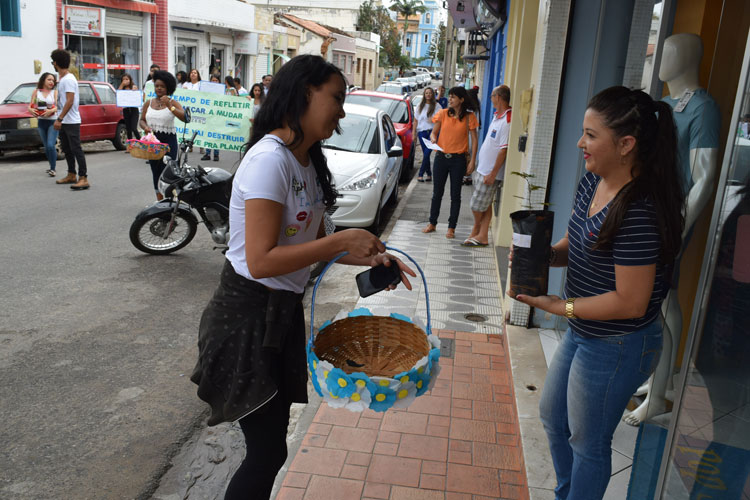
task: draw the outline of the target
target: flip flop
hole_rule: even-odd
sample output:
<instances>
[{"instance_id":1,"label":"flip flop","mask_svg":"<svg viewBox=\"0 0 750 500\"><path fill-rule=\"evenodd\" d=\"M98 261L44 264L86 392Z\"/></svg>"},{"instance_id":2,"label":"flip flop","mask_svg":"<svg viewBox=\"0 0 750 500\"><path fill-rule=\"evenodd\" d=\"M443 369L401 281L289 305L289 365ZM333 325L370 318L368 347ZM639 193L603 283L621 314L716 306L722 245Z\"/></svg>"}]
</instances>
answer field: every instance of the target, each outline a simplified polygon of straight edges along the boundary
<instances>
[{"instance_id":1,"label":"flip flop","mask_svg":"<svg viewBox=\"0 0 750 500\"><path fill-rule=\"evenodd\" d=\"M431 233L436 231L436 226L435 226L431 224L427 224L429 225L422 229L423 234L424 233Z\"/></svg>"},{"instance_id":2,"label":"flip flop","mask_svg":"<svg viewBox=\"0 0 750 500\"><path fill-rule=\"evenodd\" d=\"M454 239L455 237L455 230L449 228L445 236L448 239Z\"/></svg>"},{"instance_id":3,"label":"flip flop","mask_svg":"<svg viewBox=\"0 0 750 500\"><path fill-rule=\"evenodd\" d=\"M489 243L482 243L478 241L474 238L467 238L462 244L461 242L461 246L468 247L487 247Z\"/></svg>"}]
</instances>

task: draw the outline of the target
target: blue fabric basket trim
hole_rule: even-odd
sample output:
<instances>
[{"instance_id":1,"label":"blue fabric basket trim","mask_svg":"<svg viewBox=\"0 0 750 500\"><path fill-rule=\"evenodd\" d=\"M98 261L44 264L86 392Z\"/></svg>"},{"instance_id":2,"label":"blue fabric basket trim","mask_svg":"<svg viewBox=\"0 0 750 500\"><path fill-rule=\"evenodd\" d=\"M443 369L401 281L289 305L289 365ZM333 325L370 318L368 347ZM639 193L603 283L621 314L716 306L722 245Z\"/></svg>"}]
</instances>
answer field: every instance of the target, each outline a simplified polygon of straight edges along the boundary
<instances>
[{"instance_id":1,"label":"blue fabric basket trim","mask_svg":"<svg viewBox=\"0 0 750 500\"><path fill-rule=\"evenodd\" d=\"M348 317L369 316L373 316L372 312L367 308L361 307L363 308L358 308L352 311L348 314Z\"/></svg>"},{"instance_id":2,"label":"blue fabric basket trim","mask_svg":"<svg viewBox=\"0 0 750 500\"><path fill-rule=\"evenodd\" d=\"M404 321L409 323L413 323L413 320L409 317L399 313L391 313L390 316L392 318Z\"/></svg>"},{"instance_id":3,"label":"blue fabric basket trim","mask_svg":"<svg viewBox=\"0 0 750 500\"><path fill-rule=\"evenodd\" d=\"M330 320L326 320L321 326L319 329L319 332L326 328L328 326L332 324L332 321Z\"/></svg>"},{"instance_id":4,"label":"blue fabric basket trim","mask_svg":"<svg viewBox=\"0 0 750 500\"><path fill-rule=\"evenodd\" d=\"M331 395L340 398L348 398L355 392L356 388L353 380L342 370L338 368L335 368L329 372L326 378L326 385Z\"/></svg>"}]
</instances>

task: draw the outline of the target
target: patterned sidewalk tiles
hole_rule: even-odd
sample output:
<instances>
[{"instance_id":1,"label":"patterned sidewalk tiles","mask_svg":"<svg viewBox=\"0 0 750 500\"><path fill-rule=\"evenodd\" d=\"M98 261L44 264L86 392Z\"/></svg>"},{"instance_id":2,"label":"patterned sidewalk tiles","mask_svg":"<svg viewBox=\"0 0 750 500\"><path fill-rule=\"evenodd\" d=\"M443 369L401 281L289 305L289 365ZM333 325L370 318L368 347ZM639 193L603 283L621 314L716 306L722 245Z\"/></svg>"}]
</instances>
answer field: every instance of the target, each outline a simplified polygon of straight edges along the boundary
<instances>
[{"instance_id":1,"label":"patterned sidewalk tiles","mask_svg":"<svg viewBox=\"0 0 750 500\"><path fill-rule=\"evenodd\" d=\"M528 500L528 492L507 348L503 335L438 330L440 338L455 340L454 358L441 358L441 371L435 387L428 393L416 399L408 409L379 413L368 410L359 414L321 404L286 475L276 500L487 500L491 499Z\"/></svg>"}]
</instances>

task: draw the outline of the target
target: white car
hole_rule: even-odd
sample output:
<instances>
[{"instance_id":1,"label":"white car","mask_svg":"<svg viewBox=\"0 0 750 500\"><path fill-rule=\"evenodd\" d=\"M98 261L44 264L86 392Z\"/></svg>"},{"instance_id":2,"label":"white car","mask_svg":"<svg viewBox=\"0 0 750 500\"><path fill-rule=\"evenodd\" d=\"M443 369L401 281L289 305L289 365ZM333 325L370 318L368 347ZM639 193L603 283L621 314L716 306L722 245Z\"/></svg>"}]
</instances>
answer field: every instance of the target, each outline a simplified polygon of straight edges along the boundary
<instances>
[{"instance_id":1,"label":"white car","mask_svg":"<svg viewBox=\"0 0 750 500\"><path fill-rule=\"evenodd\" d=\"M336 204L327 211L336 226L369 228L374 231L380 226L382 210L386 203L395 204L398 200L398 183L402 169L403 155L402 145L390 117L382 110L367 106L345 103L344 108L346 115L339 123L342 134L335 134L323 142L323 149L339 195Z\"/></svg>"}]
</instances>

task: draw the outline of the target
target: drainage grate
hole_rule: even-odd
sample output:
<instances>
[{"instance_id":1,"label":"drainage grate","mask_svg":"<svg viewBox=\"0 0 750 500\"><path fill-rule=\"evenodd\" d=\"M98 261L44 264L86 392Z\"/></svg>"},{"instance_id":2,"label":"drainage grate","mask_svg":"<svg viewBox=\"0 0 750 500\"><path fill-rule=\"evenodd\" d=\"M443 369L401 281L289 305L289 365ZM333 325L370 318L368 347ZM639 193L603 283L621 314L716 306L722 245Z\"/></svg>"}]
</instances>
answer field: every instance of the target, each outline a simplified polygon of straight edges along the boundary
<instances>
[{"instance_id":1,"label":"drainage grate","mask_svg":"<svg viewBox=\"0 0 750 500\"><path fill-rule=\"evenodd\" d=\"M476 322L483 322L487 321L487 317L483 315L475 313L469 313L464 315L464 318L469 321Z\"/></svg>"}]
</instances>

